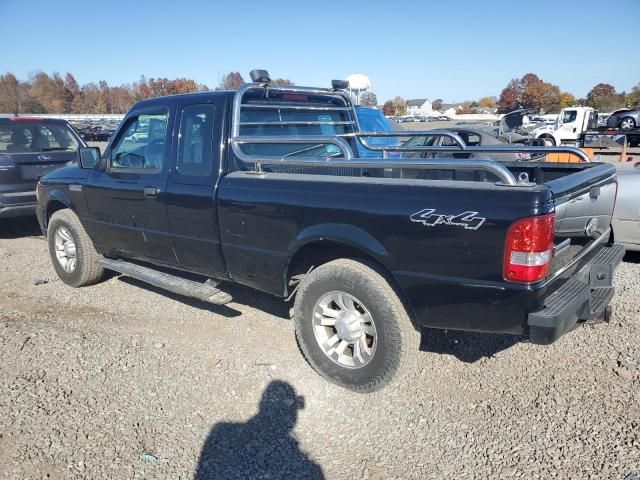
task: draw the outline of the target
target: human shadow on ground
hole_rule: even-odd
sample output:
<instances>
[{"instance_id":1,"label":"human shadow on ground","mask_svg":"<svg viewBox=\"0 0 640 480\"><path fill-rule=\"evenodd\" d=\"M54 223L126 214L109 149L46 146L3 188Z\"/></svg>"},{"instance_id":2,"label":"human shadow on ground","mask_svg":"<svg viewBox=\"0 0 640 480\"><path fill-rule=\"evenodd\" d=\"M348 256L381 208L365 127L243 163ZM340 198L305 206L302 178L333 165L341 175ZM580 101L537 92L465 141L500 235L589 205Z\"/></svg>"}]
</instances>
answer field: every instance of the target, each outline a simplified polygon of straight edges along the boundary
<instances>
[{"instance_id":1,"label":"human shadow on ground","mask_svg":"<svg viewBox=\"0 0 640 480\"><path fill-rule=\"evenodd\" d=\"M264 479L303 479L308 480L325 479L321 467L311 460L299 448L298 442L291 433L296 423L299 410L304 408L304 399L297 396L295 390L289 383L281 381L272 381L263 392L258 413L244 423L221 422L214 425L201 451L194 480Z\"/></svg>"},{"instance_id":2,"label":"human shadow on ground","mask_svg":"<svg viewBox=\"0 0 640 480\"><path fill-rule=\"evenodd\" d=\"M525 341L525 337L513 335L493 334L478 333L474 332L453 331L423 328L420 349L420 351L451 355L466 363L473 363L483 358L488 358L494 356L498 353L511 347L517 343Z\"/></svg>"}]
</instances>

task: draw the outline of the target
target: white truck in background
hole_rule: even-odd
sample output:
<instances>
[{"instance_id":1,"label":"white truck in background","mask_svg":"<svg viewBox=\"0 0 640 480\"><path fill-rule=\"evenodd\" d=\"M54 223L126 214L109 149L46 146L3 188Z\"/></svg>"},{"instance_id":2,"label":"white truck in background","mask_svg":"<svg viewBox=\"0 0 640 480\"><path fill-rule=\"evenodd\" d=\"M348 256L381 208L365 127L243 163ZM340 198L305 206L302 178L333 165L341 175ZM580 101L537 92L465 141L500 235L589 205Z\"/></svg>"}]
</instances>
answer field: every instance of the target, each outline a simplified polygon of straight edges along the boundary
<instances>
[{"instance_id":1,"label":"white truck in background","mask_svg":"<svg viewBox=\"0 0 640 480\"><path fill-rule=\"evenodd\" d=\"M530 142L549 146L561 146L594 147L598 148L636 146L640 143L640 129L627 130L609 129L603 128L599 121L599 112L590 107L569 107L561 110L554 124L539 127L531 131Z\"/></svg>"},{"instance_id":2,"label":"white truck in background","mask_svg":"<svg viewBox=\"0 0 640 480\"><path fill-rule=\"evenodd\" d=\"M539 139L543 140L545 145L550 146L556 146L579 143L584 133L590 130L596 130L598 126L598 112L590 107L572 107L562 109L559 114L555 123L551 125L547 125L534 129L531 133L531 140Z\"/></svg>"}]
</instances>

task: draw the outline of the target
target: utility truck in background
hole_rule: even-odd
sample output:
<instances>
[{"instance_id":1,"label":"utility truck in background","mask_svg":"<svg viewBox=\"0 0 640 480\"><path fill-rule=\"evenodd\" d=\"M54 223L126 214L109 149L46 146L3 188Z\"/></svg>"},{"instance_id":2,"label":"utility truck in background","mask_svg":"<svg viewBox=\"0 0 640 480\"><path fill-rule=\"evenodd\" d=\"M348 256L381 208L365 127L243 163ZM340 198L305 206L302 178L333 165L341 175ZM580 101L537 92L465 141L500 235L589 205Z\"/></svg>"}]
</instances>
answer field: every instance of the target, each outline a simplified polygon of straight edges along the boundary
<instances>
[{"instance_id":1,"label":"utility truck in background","mask_svg":"<svg viewBox=\"0 0 640 480\"><path fill-rule=\"evenodd\" d=\"M599 148L637 146L640 142L640 129L611 129L599 127L598 121L599 115L598 111L590 107L569 107L561 110L555 123L551 125L547 125L534 129L531 133L531 144L550 146L563 146L590 147Z\"/></svg>"}]
</instances>

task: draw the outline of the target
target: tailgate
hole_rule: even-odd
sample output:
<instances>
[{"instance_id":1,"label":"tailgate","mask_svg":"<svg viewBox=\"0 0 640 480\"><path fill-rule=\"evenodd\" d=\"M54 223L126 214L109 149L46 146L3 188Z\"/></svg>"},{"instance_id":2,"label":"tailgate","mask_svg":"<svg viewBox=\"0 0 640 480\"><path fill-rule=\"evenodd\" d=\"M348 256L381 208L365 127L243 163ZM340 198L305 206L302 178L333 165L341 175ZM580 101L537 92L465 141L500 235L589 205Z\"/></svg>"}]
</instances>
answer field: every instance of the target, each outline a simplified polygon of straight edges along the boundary
<instances>
[{"instance_id":1,"label":"tailgate","mask_svg":"<svg viewBox=\"0 0 640 480\"><path fill-rule=\"evenodd\" d=\"M545 183L552 192L556 216L554 250L554 256L551 266L551 274L570 262L595 244L597 239L601 239L600 244L604 244L609 231L617 190L617 185L614 165L600 164L562 177Z\"/></svg>"},{"instance_id":2,"label":"tailgate","mask_svg":"<svg viewBox=\"0 0 640 480\"><path fill-rule=\"evenodd\" d=\"M34 181L52 171L62 167L77 159L77 151L45 151L39 152L17 154L13 154L12 158L16 166L19 173L19 177L24 181Z\"/></svg>"}]
</instances>

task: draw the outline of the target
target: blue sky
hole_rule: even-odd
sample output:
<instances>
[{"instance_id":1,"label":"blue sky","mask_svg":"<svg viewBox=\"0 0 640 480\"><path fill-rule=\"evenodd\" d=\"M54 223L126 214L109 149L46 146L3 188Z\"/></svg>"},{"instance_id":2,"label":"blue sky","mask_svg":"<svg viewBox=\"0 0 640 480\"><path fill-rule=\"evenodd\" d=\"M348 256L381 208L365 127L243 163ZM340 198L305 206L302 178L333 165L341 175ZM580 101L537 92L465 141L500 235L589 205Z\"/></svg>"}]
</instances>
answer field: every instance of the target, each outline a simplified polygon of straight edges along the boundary
<instances>
[{"instance_id":1,"label":"blue sky","mask_svg":"<svg viewBox=\"0 0 640 480\"><path fill-rule=\"evenodd\" d=\"M72 72L80 83L105 79L110 84L131 83L143 74L149 77L189 77L214 88L223 73L238 69L246 79L251 68L267 68L273 77L287 77L302 85L329 85L331 78L344 78L352 72L367 73L381 102L393 96L441 98L448 102L497 95L510 79L531 72L581 97L595 84L601 82L612 83L618 91L629 90L640 81L639 43L637 31L640 14L640 0L616 0L613 4L602 0L456 1L288 1L217 1L193 0L169 2L142 0L117 0L87 1L0 0L0 72L9 71L24 79L37 70Z\"/></svg>"}]
</instances>

